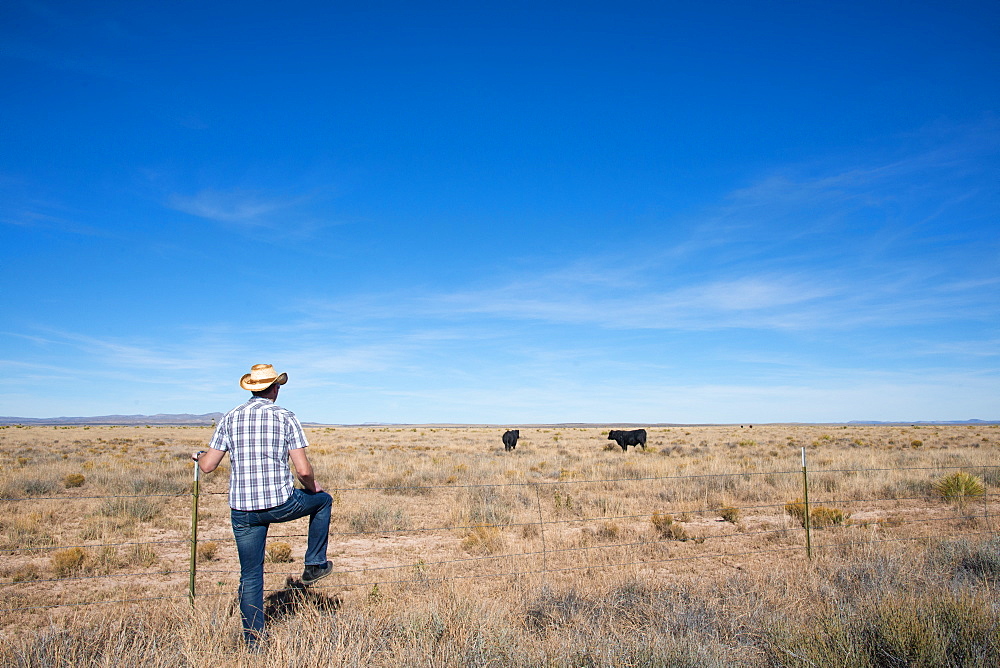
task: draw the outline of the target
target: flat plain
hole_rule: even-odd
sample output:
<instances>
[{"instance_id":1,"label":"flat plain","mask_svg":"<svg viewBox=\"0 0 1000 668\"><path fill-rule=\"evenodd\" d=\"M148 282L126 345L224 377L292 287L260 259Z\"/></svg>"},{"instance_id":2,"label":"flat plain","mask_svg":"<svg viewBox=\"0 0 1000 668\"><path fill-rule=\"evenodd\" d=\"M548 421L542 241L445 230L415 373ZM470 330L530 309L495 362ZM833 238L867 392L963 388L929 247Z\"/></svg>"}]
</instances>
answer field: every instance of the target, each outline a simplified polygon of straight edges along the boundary
<instances>
[{"instance_id":1,"label":"flat plain","mask_svg":"<svg viewBox=\"0 0 1000 668\"><path fill-rule=\"evenodd\" d=\"M195 605L188 602L191 550L193 450L204 449L212 433L208 427L0 427L0 588L0 663L7 665L313 665L749 665L997 665L1000 544L997 539L1000 427L988 425L754 425L648 427L648 447L621 452L604 427L524 426L516 450L504 451L501 427L401 426L306 428L318 481L335 497L329 553L336 571L304 598L287 585L301 573L306 520L271 527L266 585L273 596L271 638L261 655L247 656L238 643L238 616L233 606L239 568L228 520L226 466L200 479ZM810 511L809 551L804 524L802 449L807 455ZM970 484L956 492L942 482L957 475Z\"/></svg>"}]
</instances>

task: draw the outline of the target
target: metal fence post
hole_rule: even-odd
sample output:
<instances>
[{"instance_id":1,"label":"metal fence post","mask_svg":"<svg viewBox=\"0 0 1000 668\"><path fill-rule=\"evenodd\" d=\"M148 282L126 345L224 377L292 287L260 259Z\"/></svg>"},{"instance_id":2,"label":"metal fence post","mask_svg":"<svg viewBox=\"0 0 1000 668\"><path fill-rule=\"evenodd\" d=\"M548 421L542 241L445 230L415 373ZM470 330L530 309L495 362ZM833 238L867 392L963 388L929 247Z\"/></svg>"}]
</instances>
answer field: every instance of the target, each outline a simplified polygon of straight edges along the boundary
<instances>
[{"instance_id":1,"label":"metal fence post","mask_svg":"<svg viewBox=\"0 0 1000 668\"><path fill-rule=\"evenodd\" d=\"M807 558L811 560L812 556L811 547L811 537L810 514L808 490L808 480L806 460L806 450L804 446L801 449L802 465L804 500L804 525L806 533L806 538Z\"/></svg>"},{"instance_id":2,"label":"metal fence post","mask_svg":"<svg viewBox=\"0 0 1000 668\"><path fill-rule=\"evenodd\" d=\"M543 549L543 572L547 574L547 552L544 533L544 524L537 482L534 486L536 495L536 501L539 519L539 527Z\"/></svg>"},{"instance_id":3,"label":"metal fence post","mask_svg":"<svg viewBox=\"0 0 1000 668\"><path fill-rule=\"evenodd\" d=\"M982 466L982 478L984 485L984 492L983 496L984 506L984 520L988 530L995 535L996 533L990 520L989 507L989 499L990 495L987 490L986 486L987 474L987 466Z\"/></svg>"},{"instance_id":4,"label":"metal fence post","mask_svg":"<svg viewBox=\"0 0 1000 668\"><path fill-rule=\"evenodd\" d=\"M191 531L190 562L189 597L192 606L195 600L195 587L197 552L198 514L199 488L200 486L200 466L197 460L194 463L194 477L192 487L192 508Z\"/></svg>"}]
</instances>

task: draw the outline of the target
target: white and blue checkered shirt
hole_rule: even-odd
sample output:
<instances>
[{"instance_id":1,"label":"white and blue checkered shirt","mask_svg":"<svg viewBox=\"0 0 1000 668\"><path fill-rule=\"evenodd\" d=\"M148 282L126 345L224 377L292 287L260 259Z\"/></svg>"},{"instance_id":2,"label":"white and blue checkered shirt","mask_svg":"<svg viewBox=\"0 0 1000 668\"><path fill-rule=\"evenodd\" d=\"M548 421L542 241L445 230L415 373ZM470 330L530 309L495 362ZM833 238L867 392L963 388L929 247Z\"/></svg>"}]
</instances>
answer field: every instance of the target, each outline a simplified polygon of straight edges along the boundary
<instances>
[{"instance_id":1,"label":"white and blue checkered shirt","mask_svg":"<svg viewBox=\"0 0 1000 668\"><path fill-rule=\"evenodd\" d=\"M289 499L292 494L294 479L288 464L288 450L306 447L308 444L301 426L294 413L278 406L269 399L253 397L245 403L228 412L219 422L210 443L210 448L229 452L231 469L229 503L233 509L247 511L265 510L280 505Z\"/></svg>"}]
</instances>

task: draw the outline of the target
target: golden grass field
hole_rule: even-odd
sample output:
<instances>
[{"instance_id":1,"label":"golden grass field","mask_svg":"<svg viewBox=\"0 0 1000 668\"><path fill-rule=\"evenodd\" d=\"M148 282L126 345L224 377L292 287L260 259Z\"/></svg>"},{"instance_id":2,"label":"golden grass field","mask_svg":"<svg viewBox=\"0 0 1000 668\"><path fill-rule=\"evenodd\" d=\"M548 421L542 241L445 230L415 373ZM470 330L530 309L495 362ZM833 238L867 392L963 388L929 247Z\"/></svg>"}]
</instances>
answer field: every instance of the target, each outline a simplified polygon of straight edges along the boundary
<instances>
[{"instance_id":1,"label":"golden grass field","mask_svg":"<svg viewBox=\"0 0 1000 668\"><path fill-rule=\"evenodd\" d=\"M192 452L207 446L210 427L0 427L0 588L0 665L116 665L561 666L622 666L999 665L1000 543L997 538L1000 430L997 426L736 425L649 428L648 450L620 451L603 428L523 427L516 451L504 452L498 427L307 427L318 482L335 497L329 555L337 570L305 601L293 598L276 611L264 652L248 656L239 644L239 614L233 607L239 568L228 520L226 464L200 481L197 603L188 604L191 509ZM278 595L302 570L306 520L271 527L267 588ZM812 559L807 559L803 523L791 514L803 495L800 448L807 451L813 519ZM944 498L934 488L946 475L974 474L985 494ZM292 562L283 561L280 543L288 543Z\"/></svg>"}]
</instances>

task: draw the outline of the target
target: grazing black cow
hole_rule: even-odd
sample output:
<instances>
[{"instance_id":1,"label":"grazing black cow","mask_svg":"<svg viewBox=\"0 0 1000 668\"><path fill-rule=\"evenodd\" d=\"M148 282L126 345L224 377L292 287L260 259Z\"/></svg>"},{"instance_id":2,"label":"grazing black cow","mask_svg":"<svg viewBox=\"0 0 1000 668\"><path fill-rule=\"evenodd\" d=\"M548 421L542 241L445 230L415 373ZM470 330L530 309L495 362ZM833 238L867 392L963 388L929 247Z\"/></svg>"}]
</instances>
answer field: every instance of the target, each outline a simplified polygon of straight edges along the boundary
<instances>
[{"instance_id":1,"label":"grazing black cow","mask_svg":"<svg viewBox=\"0 0 1000 668\"><path fill-rule=\"evenodd\" d=\"M502 439L506 451L510 451L515 449L519 435L519 430L508 430L503 434Z\"/></svg>"},{"instance_id":2,"label":"grazing black cow","mask_svg":"<svg viewBox=\"0 0 1000 668\"><path fill-rule=\"evenodd\" d=\"M614 440L625 452L628 445L637 446L641 445L645 451L646 445L646 439L647 435L645 429L638 429L634 430L610 430L608 440Z\"/></svg>"}]
</instances>

